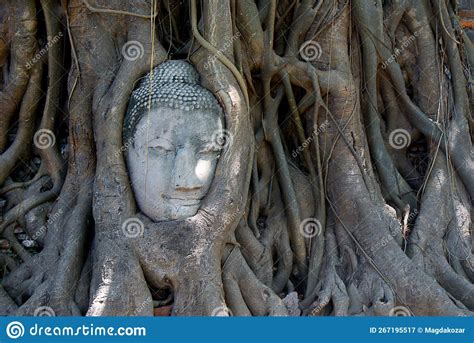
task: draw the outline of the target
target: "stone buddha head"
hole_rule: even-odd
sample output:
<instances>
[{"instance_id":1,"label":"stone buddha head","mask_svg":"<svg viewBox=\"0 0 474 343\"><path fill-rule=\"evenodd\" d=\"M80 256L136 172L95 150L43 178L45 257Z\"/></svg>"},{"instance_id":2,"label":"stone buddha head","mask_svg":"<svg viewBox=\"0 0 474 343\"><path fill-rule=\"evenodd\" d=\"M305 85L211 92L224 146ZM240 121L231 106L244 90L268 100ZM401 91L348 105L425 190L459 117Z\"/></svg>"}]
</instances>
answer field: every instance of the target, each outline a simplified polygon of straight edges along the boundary
<instances>
[{"instance_id":1,"label":"stone buddha head","mask_svg":"<svg viewBox=\"0 0 474 343\"><path fill-rule=\"evenodd\" d=\"M154 221L164 221L181 219L193 216L197 213L201 202L209 190L220 153L220 147L215 142L216 133L223 131L223 111L211 92L199 85L199 76L193 66L183 60L173 60L162 63L143 79L136 90L132 93L125 119L124 130L124 141L128 148L125 156L132 186L139 210Z\"/></svg>"}]
</instances>

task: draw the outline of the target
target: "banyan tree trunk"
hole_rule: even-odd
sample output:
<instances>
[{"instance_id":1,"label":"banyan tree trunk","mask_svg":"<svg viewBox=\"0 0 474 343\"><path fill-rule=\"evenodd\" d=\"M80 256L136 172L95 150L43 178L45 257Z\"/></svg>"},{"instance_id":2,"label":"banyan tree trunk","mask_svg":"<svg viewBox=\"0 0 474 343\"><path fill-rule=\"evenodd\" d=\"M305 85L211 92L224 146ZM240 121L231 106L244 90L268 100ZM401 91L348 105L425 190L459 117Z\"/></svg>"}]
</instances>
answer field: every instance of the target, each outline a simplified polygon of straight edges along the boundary
<instances>
[{"instance_id":1,"label":"banyan tree trunk","mask_svg":"<svg viewBox=\"0 0 474 343\"><path fill-rule=\"evenodd\" d=\"M1 259L4 271L0 292L2 315L282 315L471 315L474 310L474 270L472 210L474 192L473 109L474 46L461 27L455 2L444 0L327 1L319 0L163 0L62 0L7 0L0 3L0 207ZM224 110L227 139L210 188L196 215L184 220L153 222L136 205L124 156L123 123L131 93L148 72L168 59L185 59L198 70L202 85L213 93ZM134 220L138 235L124 235L123 225Z\"/></svg>"}]
</instances>

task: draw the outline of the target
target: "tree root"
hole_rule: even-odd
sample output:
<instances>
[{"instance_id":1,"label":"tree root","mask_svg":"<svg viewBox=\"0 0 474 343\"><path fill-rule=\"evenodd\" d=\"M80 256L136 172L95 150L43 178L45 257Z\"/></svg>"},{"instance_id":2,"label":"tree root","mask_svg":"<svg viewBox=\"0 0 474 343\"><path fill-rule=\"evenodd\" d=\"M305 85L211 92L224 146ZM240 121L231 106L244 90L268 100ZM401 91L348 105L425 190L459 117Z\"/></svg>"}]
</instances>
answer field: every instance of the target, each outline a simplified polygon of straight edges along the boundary
<instances>
[{"instance_id":1,"label":"tree root","mask_svg":"<svg viewBox=\"0 0 474 343\"><path fill-rule=\"evenodd\" d=\"M225 296L231 311L236 315L244 315L263 316L267 315L274 316L286 316L288 313L285 305L281 299L274 293L272 289L266 286L257 279L245 261L240 251L237 247L229 248L225 255L225 259L222 278L224 283Z\"/></svg>"},{"instance_id":2,"label":"tree root","mask_svg":"<svg viewBox=\"0 0 474 343\"><path fill-rule=\"evenodd\" d=\"M320 274L320 278L318 283L311 293L302 301L300 305L303 310L303 315L311 315L315 316L324 313L328 305L331 304L332 308L326 313L338 316L343 316L348 315L349 301L350 300L346 286L338 274L336 269L339 264L337 254L337 246L332 226L326 227L326 244L325 248L326 254Z\"/></svg>"}]
</instances>

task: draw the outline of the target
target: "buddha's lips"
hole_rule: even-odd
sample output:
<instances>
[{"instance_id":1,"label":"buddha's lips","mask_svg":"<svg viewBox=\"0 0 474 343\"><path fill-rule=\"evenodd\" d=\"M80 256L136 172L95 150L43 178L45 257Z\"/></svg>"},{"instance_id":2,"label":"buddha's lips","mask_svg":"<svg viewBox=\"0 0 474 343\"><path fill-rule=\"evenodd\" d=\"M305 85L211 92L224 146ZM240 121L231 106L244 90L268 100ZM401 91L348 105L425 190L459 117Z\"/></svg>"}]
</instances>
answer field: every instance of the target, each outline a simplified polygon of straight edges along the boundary
<instances>
[{"instance_id":1,"label":"buddha's lips","mask_svg":"<svg viewBox=\"0 0 474 343\"><path fill-rule=\"evenodd\" d=\"M203 198L187 198L169 197L165 197L166 199L175 203L178 203L179 205L188 206L198 205L202 199Z\"/></svg>"}]
</instances>

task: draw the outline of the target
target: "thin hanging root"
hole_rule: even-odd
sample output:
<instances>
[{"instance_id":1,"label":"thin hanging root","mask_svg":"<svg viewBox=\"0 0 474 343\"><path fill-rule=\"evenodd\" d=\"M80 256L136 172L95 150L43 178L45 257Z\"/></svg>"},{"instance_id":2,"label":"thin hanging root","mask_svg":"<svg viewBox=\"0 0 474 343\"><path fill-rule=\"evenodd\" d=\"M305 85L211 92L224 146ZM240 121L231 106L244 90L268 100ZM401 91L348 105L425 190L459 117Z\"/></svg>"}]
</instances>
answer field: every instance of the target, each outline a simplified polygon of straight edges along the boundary
<instances>
[{"instance_id":1,"label":"thin hanging root","mask_svg":"<svg viewBox=\"0 0 474 343\"><path fill-rule=\"evenodd\" d=\"M280 73L283 83L288 101L290 106L290 110L293 117L294 122L296 126L297 135L300 143L302 145L307 141L300 115L296 102L287 71L283 69ZM304 149L303 154L306 164L310 174L311 179L311 183L313 190L313 195L316 200L319 196L319 192L317 180L316 173L311 157L309 149Z\"/></svg>"},{"instance_id":2,"label":"thin hanging root","mask_svg":"<svg viewBox=\"0 0 474 343\"><path fill-rule=\"evenodd\" d=\"M0 155L0 184L3 184L10 173L16 165L18 160L24 157L28 153L33 136L35 117L37 107L41 99L41 79L42 71L41 64L37 63L33 68L32 75L29 82L25 95L22 100L19 117L19 125L17 134L13 143L4 153Z\"/></svg>"},{"instance_id":3,"label":"thin hanging root","mask_svg":"<svg viewBox=\"0 0 474 343\"><path fill-rule=\"evenodd\" d=\"M292 82L297 82L301 80L300 75L307 75L308 80L311 87L311 92L313 92L316 99L316 104L320 105L328 114L331 120L335 125L340 136L351 152L361 172L368 190L373 189L373 184L366 173L360 157L344 133L344 129L337 120L332 112L327 106L322 98L319 77L318 70L308 63L296 62L287 65L286 67L289 73ZM345 85L346 81L338 80L334 75L331 79L334 83L334 86L327 90L331 92L333 88L336 94L341 89L345 89L349 92L353 89L354 85L349 83ZM354 103L353 114L356 110L356 103ZM349 118L344 126L347 126L351 118Z\"/></svg>"},{"instance_id":4,"label":"thin hanging root","mask_svg":"<svg viewBox=\"0 0 474 343\"><path fill-rule=\"evenodd\" d=\"M254 158L253 162L252 175L252 183L253 195L251 199L249 199L250 203L249 224L256 238L260 238L260 233L257 226L257 219L260 206L260 193L259 186L258 173L257 158Z\"/></svg>"},{"instance_id":5,"label":"thin hanging root","mask_svg":"<svg viewBox=\"0 0 474 343\"><path fill-rule=\"evenodd\" d=\"M82 0L84 4L87 8L90 11L94 13L101 13L108 14L125 15L130 16L147 19L155 19L158 14L157 10L150 15L146 15L134 13L126 11L102 8L95 7L89 4L90 3L86 0Z\"/></svg>"},{"instance_id":6,"label":"thin hanging root","mask_svg":"<svg viewBox=\"0 0 474 343\"><path fill-rule=\"evenodd\" d=\"M467 96L462 79L462 71L459 72L460 64L458 50L451 45L455 43L451 41L447 42L448 48L448 55L453 75L455 98L455 109L450 132L446 133L437 122L433 121L409 98L400 66L398 63L389 63L386 70L388 71L394 88L400 99L403 107L408 113L407 117L412 125L425 135L436 143L440 144L441 149L451 156L452 161L471 197L474 198L474 161L472 157L472 145L469 141L465 144L463 138L466 134L468 127L465 120L467 111L466 108L466 100ZM392 53L384 44L376 44L377 50L383 60L390 60ZM446 134L449 139L449 144L446 143Z\"/></svg>"},{"instance_id":7,"label":"thin hanging root","mask_svg":"<svg viewBox=\"0 0 474 343\"><path fill-rule=\"evenodd\" d=\"M298 230L301 220L294 190L290 177L287 163L278 127L276 114L278 110L279 104L283 95L281 90L277 90L277 97L271 99L270 83L274 73L278 72L281 68L273 66L277 60L282 66L288 63L274 54L272 44L274 31L273 27L275 15L275 1L271 1L271 6L268 12L267 20L266 43L264 57L263 76L264 94L267 94L264 100L265 116L263 124L266 139L269 141L272 147L277 164L280 183L288 212L290 227L290 236L293 248L297 257L296 262L300 271L305 276L307 272L306 261L306 249L304 245L304 241ZM282 74L285 87L287 91L287 97L291 100L292 97L288 77L285 83L285 76L292 69L287 67L286 71ZM317 188L316 175L311 161L308 166L313 169L311 173L315 189L314 193L316 198L321 196ZM301 125L296 124L300 129L298 132L299 138L304 141L304 133L301 129ZM292 101L290 105L296 111L296 102ZM298 69L299 63L291 63L297 66L293 70ZM304 70L309 67L304 63ZM296 40L296 36L292 36L292 40ZM312 160L306 156L307 162ZM308 155L308 150L304 153ZM314 77L309 80L313 81Z\"/></svg>"},{"instance_id":8,"label":"thin hanging root","mask_svg":"<svg viewBox=\"0 0 474 343\"><path fill-rule=\"evenodd\" d=\"M73 95L71 105L72 110L69 119L69 141L73 154L69 154L69 164L68 173L59 198L52 208L50 213L59 213L63 214L48 226L42 251L31 259L28 263L22 264L16 273L10 274L8 279L9 291L13 296L12 289L22 288L18 292L22 291L31 294L31 298L21 308L19 313L32 313L37 306L48 306L54 309L57 315L79 315L84 314L88 304L81 304L82 314L74 303L75 295L82 290L78 285L80 271L88 267L82 264L85 259L82 255L87 252L84 242L91 219L92 194L95 160L93 145L92 128L90 109L91 100L86 97L89 91L79 84L78 92ZM88 295L89 283L85 291ZM87 274L82 276L87 280ZM79 284L86 281L82 279Z\"/></svg>"},{"instance_id":9,"label":"thin hanging root","mask_svg":"<svg viewBox=\"0 0 474 343\"><path fill-rule=\"evenodd\" d=\"M470 65L471 69L474 68L474 45L465 31L463 31L463 42L466 55ZM455 18L454 16L454 20L458 20Z\"/></svg>"},{"instance_id":10,"label":"thin hanging root","mask_svg":"<svg viewBox=\"0 0 474 343\"><path fill-rule=\"evenodd\" d=\"M244 75L242 60L243 55L242 54L242 48L241 43L239 39L238 39L234 41L234 55L236 63L236 67L239 72L240 75ZM231 0L230 4L231 8L232 26L232 28L233 36L240 35L240 33L237 28L236 23L236 0ZM252 92L255 93L255 89L251 89ZM251 83L250 81L250 85L251 87Z\"/></svg>"},{"instance_id":11,"label":"thin hanging root","mask_svg":"<svg viewBox=\"0 0 474 343\"><path fill-rule=\"evenodd\" d=\"M344 79L343 75L334 70L329 74L328 72L319 70L310 64L292 60L290 61L278 58L279 65L274 69L278 70L283 67L287 68L291 82L298 86L303 87L309 92L313 93L316 100L316 104L320 105L328 114L331 120L335 125L340 136L351 152L358 165L365 183L369 190L373 190L373 184L366 173L360 157L344 133L344 129L336 119L333 113L327 106L322 98L320 84L327 88L324 90L337 96L342 92L344 96L350 96L353 91L355 94L355 84ZM354 114L357 110L356 106L358 102L354 102L354 106L351 113ZM347 120L344 126L348 125L352 117L352 114ZM323 77L324 82L320 82L320 77Z\"/></svg>"},{"instance_id":12,"label":"thin hanging root","mask_svg":"<svg viewBox=\"0 0 474 343\"><path fill-rule=\"evenodd\" d=\"M284 94L284 90L281 86L278 88L276 97L272 98L270 85L272 77L276 71L273 67L275 63L273 49L273 41L276 1L272 0L271 4L267 17L267 26L263 62L262 79L264 96L264 110L263 127L266 140L270 143L277 166L277 171L285 205L288 211L289 233L292 248L295 253L295 261L300 274L299 277L303 278L307 275L306 256L306 249L304 239L300 233L299 228L301 221L299 205L296 200L296 194L290 177L290 173L283 146L278 125L277 116L278 108Z\"/></svg>"},{"instance_id":13,"label":"thin hanging root","mask_svg":"<svg viewBox=\"0 0 474 343\"><path fill-rule=\"evenodd\" d=\"M276 122L271 116L276 116L276 112L278 107L276 102L271 104L269 99L265 96L265 106L267 109L266 116L264 120L265 134L267 139L271 145L276 162L280 186L282 190L285 205L288 211L288 218L290 229L290 239L295 253L296 263L301 274L300 277L304 277L307 273L306 260L306 250L303 237L300 233L299 228L301 221L300 211L299 206L296 200L296 194L291 179L288 165L282 143L279 129Z\"/></svg>"},{"instance_id":14,"label":"thin hanging root","mask_svg":"<svg viewBox=\"0 0 474 343\"><path fill-rule=\"evenodd\" d=\"M279 17L277 22L275 25L275 31L279 32L281 25L282 25L284 21L290 13L294 6L296 5L297 1L298 0L293 0L290 5L286 8L284 13Z\"/></svg>"},{"instance_id":15,"label":"thin hanging root","mask_svg":"<svg viewBox=\"0 0 474 343\"><path fill-rule=\"evenodd\" d=\"M412 190L400 174L393 163L385 147L380 129L381 125L377 108L377 73L378 59L373 41L373 37L369 35L365 29L359 28L360 33L362 40L362 50L365 66L364 71L364 75L367 85L365 88L366 97L364 103L366 117L365 122L367 130L368 141L373 159L375 165L383 187L390 198L396 203L400 210L404 208L407 203L415 210L417 202ZM354 3L356 22L363 27L371 27L373 34L376 35L376 39L382 40L382 15L381 10L367 2Z\"/></svg>"},{"instance_id":16,"label":"thin hanging root","mask_svg":"<svg viewBox=\"0 0 474 343\"><path fill-rule=\"evenodd\" d=\"M58 61L62 61L62 48L63 44L57 43L51 46L48 51L48 84L46 101L40 126L40 129L45 129L54 132L55 128L55 120L57 109L59 105L61 90L61 66ZM64 163L59 152L58 143L39 150L42 162L46 168L48 173L55 184L61 185L63 181L64 167ZM42 0L41 4L45 18L48 37L58 37L62 33L60 23L56 18L60 16L59 11L59 4L51 0Z\"/></svg>"},{"instance_id":17,"label":"thin hanging root","mask_svg":"<svg viewBox=\"0 0 474 343\"><path fill-rule=\"evenodd\" d=\"M201 48L191 58L200 69L204 60L214 53L221 63L214 64L212 70L201 73L205 84L214 83L212 77L220 79L211 86L213 92L226 99L225 105L233 110L226 118L235 137L239 136L237 149L228 149L232 152L220 159L216 175L227 177L218 178L203 204L203 214L198 213L200 223L217 225L180 226L175 223L148 223L139 212L136 216L146 224L145 234L153 232L138 249L134 249L140 256L140 262L127 249L129 244L119 244L120 236L108 236L117 232L119 217L136 214L128 185L122 156L115 158L123 142L121 138L123 115L132 86L128 81L134 81L144 73L148 67L153 67L155 61L152 57L150 65L144 66L139 62L129 63L120 59L119 52L116 61L107 60L104 64L102 60L115 53L114 48L125 39L140 39L141 43L148 37L176 35L177 27L186 28L172 18L171 23L172 28L168 32L154 26L156 14L152 7L150 15L132 13L138 5L129 12L95 7L93 0L79 0L73 12L84 22L67 30L72 44L70 53L75 65L71 67L68 88L70 92L69 145L70 149L67 179L61 190L61 198L52 206L51 214L61 208L66 212L58 221L49 226L42 253L30 257L12 235L12 224L17 221L22 225L23 217L29 208L41 203L49 192L39 193L19 204L7 213L7 227L0 226L0 230L13 242L14 250L28 262L15 269L19 273L11 273L13 281L4 280L5 289L22 305L17 314L32 313L36 306L53 306L58 314L78 314L87 311L89 293L94 294L90 314L118 314L122 311L127 314L140 309L140 302L144 300L152 301L147 287L148 277L151 273L159 284L162 273L169 276L180 291L189 289L200 290L200 285L206 285L210 279L206 273L212 269L214 278L219 280L209 294L198 296L199 292L192 291L186 295L189 302L175 302L175 314L210 314L209 308L196 305L197 310L190 310L193 304L204 304L211 299L211 305L224 303L224 296L234 315L271 315L286 314L286 309L274 291L306 292L301 304L306 314L327 314L332 308L332 313L338 315L358 313L363 311L351 311L352 307L362 308L368 302L373 304L370 308L377 314L384 314L387 308L395 304L395 293L383 282L378 281L373 291L365 292L356 286L357 282L343 283L351 274L346 274L345 268L355 270L358 265L363 265L372 270L371 262L375 261L382 271L402 294L415 302L432 301L434 308L420 313L443 314L466 314L468 311L458 311L462 304L446 296L446 290L460 299L463 295L463 288L452 289L451 281L466 276L461 263L468 263L458 259L450 261L452 274L443 274L442 287L434 282L435 277L412 273L410 261L399 247L398 242L391 242L386 249L379 249L370 241L384 236L387 223L390 229L396 220L379 209L386 205L380 194L380 184L371 168L373 162L366 153L365 147L366 139L375 140L359 125L361 121L358 96L360 91L354 81L367 72L364 67L348 63L350 56L344 52L348 41L352 48L353 26L348 15L350 2L332 4L326 1L304 0L294 2L287 0L284 4L291 4L290 9L282 8L282 3L277 0L256 1L252 0L234 0L203 2L203 32L209 35L204 39L199 32L197 22L197 10L195 0L191 4L192 32L187 33L192 39L202 37ZM305 135L310 129L303 125L311 120L317 125L320 107L333 123L323 137L331 140L321 140L321 153L318 139L314 140L315 146L308 150L303 157L313 181L313 192L320 201L316 213L324 229L325 225L325 203L329 201L333 211L329 211L330 217L336 216L339 221L335 226L331 225L322 239L311 241L309 252L307 243L298 231L300 216L307 214L306 207L295 203L301 191L295 178L290 178L292 170L287 157L286 144L296 136L300 142L305 142ZM456 81L454 86L456 112L449 116L451 123L443 122L446 127L450 127L451 132L445 131L435 123L430 123L425 113L429 113L432 118L434 112L426 110L418 100L423 94L414 95L413 102L406 93L402 93L402 104L410 109L406 111L412 119L424 127L424 133L428 143L448 147L449 152L446 158L449 164L453 156L447 137L457 144L461 144L459 156L468 156L469 150L463 145L461 139L469 139L469 132L461 119L470 114L459 110L463 105L462 94L458 92L466 84L461 76L461 82ZM55 64L51 65L51 60L57 57L57 49L48 51L48 87L43 118L32 117L34 122L43 119L40 126L54 131L55 110L53 105L58 103L58 96L63 90L53 86L53 79L57 80ZM313 35L320 35L324 56L313 65L297 60L297 52L302 40ZM453 63L460 48L452 38L459 39L454 31L444 9L434 20L448 45L452 45L453 55L446 49L446 62ZM54 180L52 188L56 190L62 182L57 150L39 151L43 163L38 175L49 174ZM186 273L186 268L178 264L182 256L188 256L189 250L202 252L204 257L197 266L192 263L187 264L195 273L176 282L176 274ZM284 137L278 127L278 117L282 118L287 104L295 115L296 131ZM87 273L89 265L84 254L88 252L87 235L92 224L96 235L95 245L90 251L94 256L92 264L94 274L91 280L76 282ZM245 110L239 87L246 98L247 106L255 105L249 116L260 143L265 137L264 148L254 158L251 137L254 131L242 118L248 119L249 115ZM234 244L233 253L227 252L228 261L221 266L222 252L225 248L226 238L240 219L244 225L237 228L236 232L241 248ZM53 36L59 31L49 23L55 17L50 9L56 10L54 0L40 0L45 17L47 36ZM257 227L257 219L261 216L270 221L275 215L275 201L280 201L283 215L288 216L278 224ZM409 10L409 3L405 5L387 25L394 34L406 28L410 31L410 25L400 21L404 12ZM221 42L238 32L242 34L242 39L233 43L233 49L227 45L229 55L223 56L216 48L222 48ZM123 266L132 260L134 273L123 276L122 269L102 268L111 260ZM360 223L358 215L370 214L370 223L363 228L367 234L352 229ZM97 50L95 33L106 34L111 33L110 40L115 44L108 45L106 38ZM207 242L209 237L220 246L215 251L194 243L200 240ZM214 15L214 6L223 4L228 8L224 20ZM218 87L232 85L239 95L231 100L225 90ZM25 183L12 183L0 191L7 192L29 184ZM344 248L350 260L339 266L339 252ZM420 294L412 296L403 283L408 280ZM113 284L103 286L103 275L116 275ZM389 55L393 53L390 46L374 36L376 46L383 45ZM113 72L102 75L96 71L112 67L119 71L115 76ZM462 184L453 181L452 193L463 192ZM300 100L293 86L305 89L306 95ZM378 92L371 92L371 104L376 109ZM313 118L301 118L312 105L314 109ZM315 23L314 12L321 6L326 6L323 14L317 17ZM255 201L247 201L251 180ZM123 26L108 25L118 17L123 19ZM306 280L301 270L309 263L310 274ZM176 245L176 232L186 232L190 234L179 237L180 244ZM250 105L245 86L254 91ZM169 38L170 51L176 50L174 38ZM277 20L275 33L276 7L284 14ZM278 175L280 185L272 184L275 170ZM32 0L19 0L23 4L33 6L36 2ZM76 54L72 38L73 32L79 48ZM427 175L436 174L436 167L431 165ZM337 228L338 237L350 240L337 242L334 232ZM286 26L285 16L292 16L291 25ZM228 201L235 204L239 197L243 201L237 206L228 205ZM358 190L357 194L345 194L346 189ZM151 306L145 308L140 314L150 314ZM93 54L83 47L90 45L95 48ZM204 235L191 236L200 230L207 230ZM406 82L402 78L396 81L392 74L391 82ZM348 213L352 205L355 220L351 221L352 213ZM438 141L432 140L426 131L437 137ZM24 144L31 146L31 134ZM229 177L228 170L240 171ZM18 290L11 286L14 281L18 281ZM103 307L101 301L109 303L108 309ZM179 267L163 268L169 263ZM298 254L294 261L291 248ZM90 96L88 91L95 88L95 94ZM114 252L106 251L110 246L114 246ZM154 248L154 254L148 254L150 247ZM147 279L143 276L142 270L147 270ZM327 98L325 103L322 98L321 90ZM99 161L97 171L95 158L96 154ZM379 280L379 275L374 272L374 280ZM0 288L0 304L3 304L2 293ZM417 112L417 104L425 112ZM325 70L315 69L319 65L324 66ZM151 239L157 237L157 241L150 245ZM78 22L76 17L71 17L71 22ZM0 176L5 165L0 164ZM342 60L345 67L338 70ZM439 265L440 272L444 271L443 264ZM473 54L468 52L467 57L473 59ZM94 207L94 218L91 212L92 203ZM471 287L465 294L470 297ZM80 16L90 12L98 14ZM283 80L283 84L277 85L278 80ZM81 198L76 199L77 193L81 193ZM358 259L364 260L364 264L359 264ZM261 26L261 18L267 21ZM263 106L258 103L265 98ZM424 188L419 194L429 191ZM63 5L67 7L67 1L62 1ZM394 187L394 183L390 183L388 188ZM364 255L370 260L366 264ZM124 307L117 310L114 305ZM96 124L93 130L91 120ZM452 170L452 177L458 171ZM168 255L169 250L173 250L173 254ZM97 143L94 150L94 137ZM126 28L128 22L134 23ZM279 262L272 263L276 257ZM454 140L451 136L458 133ZM297 268L295 275L290 274ZM396 64L396 60L387 72ZM371 66L369 72L375 72ZM184 246L183 251L176 251ZM149 49L147 45L147 62ZM419 62L416 67L424 65ZM310 151L316 153L311 157ZM11 176L8 170L6 177ZM331 50L335 44L337 49ZM395 262L401 263L394 267ZM42 27L40 33L45 33ZM464 177L462 181L470 180ZM194 238L186 242L189 237ZM49 193L54 198L55 194Z\"/></svg>"},{"instance_id":18,"label":"thin hanging root","mask_svg":"<svg viewBox=\"0 0 474 343\"><path fill-rule=\"evenodd\" d=\"M31 0L21 0L16 2L12 8L14 12L10 17L13 22L9 26L15 31L8 34L11 36L11 47L10 52L11 60L9 73L5 88L0 94L0 153L4 151L7 141L7 133L10 127L10 123L17 109L18 105L22 103L22 99L29 84L29 80L31 75L31 65L38 46L35 35L37 27L36 10L35 1ZM4 182L0 177L0 185Z\"/></svg>"},{"instance_id":19,"label":"thin hanging root","mask_svg":"<svg viewBox=\"0 0 474 343\"><path fill-rule=\"evenodd\" d=\"M469 135L469 125L467 121L470 119L469 110L469 101L466 88L466 80L463 71L458 45L451 39L454 34L445 2L438 1L434 1L433 4L441 22L449 25L442 32L443 38L446 44L448 61L452 78L454 97L454 109L452 121L452 127L448 135L448 143L449 155L459 175L470 195L472 200L474 200L474 150L471 142L463 140L463 135L458 134L463 131L464 135Z\"/></svg>"},{"instance_id":20,"label":"thin hanging root","mask_svg":"<svg viewBox=\"0 0 474 343\"><path fill-rule=\"evenodd\" d=\"M292 272L293 262L293 254L291 250L288 234L287 230L282 230L279 239L275 243L277 252L278 260L277 270L274 274L272 286L273 290L278 294L284 290L287 285L290 278Z\"/></svg>"},{"instance_id":21,"label":"thin hanging root","mask_svg":"<svg viewBox=\"0 0 474 343\"><path fill-rule=\"evenodd\" d=\"M310 250L309 271L306 292L314 287L319 274L320 265L322 260L324 244L323 239L326 222L325 205L325 198L324 187L322 179L322 173L319 155L319 138L313 130L312 135L316 135L316 138L310 137L315 142L316 154L316 159L318 166L318 173L316 173L310 153L310 149L304 149L303 153L306 164L310 173L311 182L314 199L319 199L316 211L314 215L319 221L321 225L321 229L316 237L310 242ZM290 107L297 129L297 133L301 146L307 141L301 119L292 89L291 84L287 70L286 69L280 72ZM318 113L319 105L314 106L315 113L314 120L316 126L318 122Z\"/></svg>"},{"instance_id":22,"label":"thin hanging root","mask_svg":"<svg viewBox=\"0 0 474 343\"><path fill-rule=\"evenodd\" d=\"M67 4L65 1L63 4L63 10L65 14L66 20L66 27L68 38L71 48L71 53L72 59L74 63L75 71L72 67L70 74L75 76L74 81L72 84L70 92L68 94L68 99L67 103L70 107L72 97L75 91L81 72L76 49L70 26L70 22L69 17Z\"/></svg>"},{"instance_id":23,"label":"thin hanging root","mask_svg":"<svg viewBox=\"0 0 474 343\"><path fill-rule=\"evenodd\" d=\"M174 12L173 14L173 9L177 8L170 8L169 5L170 0L167 0L163 2L165 9L168 13L170 22L170 31L172 32L171 36L175 35L174 36L178 44L184 44L180 36L179 29L176 20Z\"/></svg>"},{"instance_id":24,"label":"thin hanging root","mask_svg":"<svg viewBox=\"0 0 474 343\"><path fill-rule=\"evenodd\" d=\"M319 277L319 275L324 254L324 245L325 230L327 222L326 213L326 197L325 184L323 178L323 170L321 160L321 152L319 142L319 135L317 135L316 139L313 140L317 170L319 186L319 195L317 207L317 218L319 218L321 226L321 230L315 239L311 241L309 269L310 270L305 295L307 295L315 286ZM315 104L313 116L313 123L318 126L319 120L319 105Z\"/></svg>"},{"instance_id":25,"label":"thin hanging root","mask_svg":"<svg viewBox=\"0 0 474 343\"><path fill-rule=\"evenodd\" d=\"M196 0L191 0L191 23L192 27L193 35L199 43L213 55L232 72L240 87L245 99L248 112L250 109L250 105L246 83L241 74L237 69L233 63L221 52L209 43L199 32L197 25L197 15Z\"/></svg>"}]
</instances>

